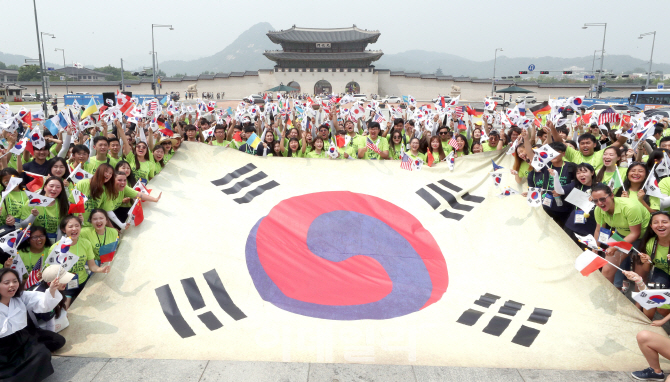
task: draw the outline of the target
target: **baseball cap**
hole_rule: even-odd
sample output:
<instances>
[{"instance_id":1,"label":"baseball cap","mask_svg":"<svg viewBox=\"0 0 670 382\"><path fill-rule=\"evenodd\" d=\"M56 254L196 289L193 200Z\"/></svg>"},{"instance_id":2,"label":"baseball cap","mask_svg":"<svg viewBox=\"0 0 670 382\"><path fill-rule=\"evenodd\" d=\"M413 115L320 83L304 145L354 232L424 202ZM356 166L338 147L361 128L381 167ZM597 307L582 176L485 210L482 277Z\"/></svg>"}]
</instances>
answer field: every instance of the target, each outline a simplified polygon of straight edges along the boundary
<instances>
[{"instance_id":1,"label":"baseball cap","mask_svg":"<svg viewBox=\"0 0 670 382\"><path fill-rule=\"evenodd\" d=\"M70 282L74 277L74 274L66 271L64 271L62 267L58 265L48 267L42 271L42 280L47 283L51 283L57 276L60 272L59 283L61 284L65 284Z\"/></svg>"}]
</instances>

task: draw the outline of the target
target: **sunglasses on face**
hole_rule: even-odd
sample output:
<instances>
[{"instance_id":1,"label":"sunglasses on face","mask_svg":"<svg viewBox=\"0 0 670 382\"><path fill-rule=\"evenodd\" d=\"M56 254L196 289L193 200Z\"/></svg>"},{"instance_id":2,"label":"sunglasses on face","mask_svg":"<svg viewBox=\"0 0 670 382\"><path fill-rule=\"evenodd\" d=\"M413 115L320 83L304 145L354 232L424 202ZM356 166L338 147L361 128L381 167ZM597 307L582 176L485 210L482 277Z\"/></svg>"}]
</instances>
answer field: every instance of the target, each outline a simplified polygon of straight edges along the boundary
<instances>
[{"instance_id":1,"label":"sunglasses on face","mask_svg":"<svg viewBox=\"0 0 670 382\"><path fill-rule=\"evenodd\" d=\"M608 197L604 197L604 198L595 199L594 197L593 202L598 203L605 203Z\"/></svg>"},{"instance_id":2,"label":"sunglasses on face","mask_svg":"<svg viewBox=\"0 0 670 382\"><path fill-rule=\"evenodd\" d=\"M439 132L439 135L448 135L448 132Z\"/></svg>"}]
</instances>

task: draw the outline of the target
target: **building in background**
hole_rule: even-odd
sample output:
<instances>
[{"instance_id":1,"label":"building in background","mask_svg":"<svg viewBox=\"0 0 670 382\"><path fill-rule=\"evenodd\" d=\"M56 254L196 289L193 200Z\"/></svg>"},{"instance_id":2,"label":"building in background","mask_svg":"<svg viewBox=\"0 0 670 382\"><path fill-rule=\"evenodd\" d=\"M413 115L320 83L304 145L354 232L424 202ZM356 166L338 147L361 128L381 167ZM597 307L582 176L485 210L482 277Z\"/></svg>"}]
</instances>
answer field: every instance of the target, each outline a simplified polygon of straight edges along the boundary
<instances>
[{"instance_id":1,"label":"building in background","mask_svg":"<svg viewBox=\"0 0 670 382\"><path fill-rule=\"evenodd\" d=\"M95 71L90 69L85 68L69 67L64 68L56 69L56 71L68 77L68 79L72 79L78 81L104 81L106 76L110 74Z\"/></svg>"},{"instance_id":2,"label":"building in background","mask_svg":"<svg viewBox=\"0 0 670 382\"><path fill-rule=\"evenodd\" d=\"M0 69L0 82L14 82L18 81L18 74L19 74L18 70L4 69Z\"/></svg>"}]
</instances>

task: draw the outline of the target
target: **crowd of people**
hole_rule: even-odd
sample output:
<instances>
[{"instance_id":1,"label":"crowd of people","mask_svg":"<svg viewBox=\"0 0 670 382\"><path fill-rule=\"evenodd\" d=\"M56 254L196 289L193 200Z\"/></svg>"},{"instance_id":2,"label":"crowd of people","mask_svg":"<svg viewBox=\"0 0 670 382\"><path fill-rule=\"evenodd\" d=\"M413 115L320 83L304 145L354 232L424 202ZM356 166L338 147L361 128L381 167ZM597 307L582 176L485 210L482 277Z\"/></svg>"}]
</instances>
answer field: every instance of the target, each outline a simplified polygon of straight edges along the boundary
<instances>
[{"instance_id":1,"label":"crowd of people","mask_svg":"<svg viewBox=\"0 0 670 382\"><path fill-rule=\"evenodd\" d=\"M519 126L494 117L502 112L493 110L475 118L466 114L428 112L414 105L392 110L387 121L377 110L365 110L362 105L321 104L325 111L316 116L308 106L282 112L267 104L262 108L242 103L235 111L226 113L200 101L197 110L189 111L171 104L166 110L158 109L155 115L136 119L93 116L92 123L82 126L82 121L60 129L56 135L38 125L27 124L3 131L4 149L0 149L0 179L4 190L19 176L22 183L5 194L0 211L0 221L10 229L29 228L30 236L18 246L18 254L29 273L38 265L37 282L24 292L28 274L18 274L11 255L0 251L4 265L0 275L0 377L12 380L39 380L50 373L51 365L35 372L35 364L48 364L50 352L62 347L65 340L54 331L55 326L95 273L108 273L113 265L101 263L99 248L120 238L132 219L130 208L136 198L144 202L158 202L160 198L147 193L144 186L163 169L185 140L242 151L251 155L274 157L381 160L403 160L404 156L429 166L443 166L447 160L501 149L515 158L510 175L530 189L541 190L542 209L576 242L578 236L593 235L601 243L596 251L609 262L601 273L624 293L630 287L626 279L633 280L635 290L646 289L649 282L670 287L670 199L648 195L648 178L654 176L663 195L670 195L670 121L666 118L653 120L653 134L643 135L642 140L623 133L633 127L629 121L599 125L586 117L584 109L574 110L573 118L556 119L539 116L534 123ZM60 267L43 263L64 236L71 240L69 252L78 255L78 262L66 272ZM670 340L642 334L639 338L644 355L651 354L650 367L637 375L662 375L646 340L652 338L659 354L670 355ZM26 134L40 129L46 143L18 154L11 152ZM23 189L40 185L35 191L54 200L47 206L31 207ZM575 190L589 195L596 208L586 211L566 201ZM607 248L608 239L615 235L635 246L640 255ZM549 146L558 154L543 166L533 166L539 148ZM84 213L68 213L78 192L86 197ZM657 312L670 320L670 305L644 312L651 320ZM90 177L72 177L75 170L84 170ZM354 108L360 107L365 116L354 119Z\"/></svg>"}]
</instances>

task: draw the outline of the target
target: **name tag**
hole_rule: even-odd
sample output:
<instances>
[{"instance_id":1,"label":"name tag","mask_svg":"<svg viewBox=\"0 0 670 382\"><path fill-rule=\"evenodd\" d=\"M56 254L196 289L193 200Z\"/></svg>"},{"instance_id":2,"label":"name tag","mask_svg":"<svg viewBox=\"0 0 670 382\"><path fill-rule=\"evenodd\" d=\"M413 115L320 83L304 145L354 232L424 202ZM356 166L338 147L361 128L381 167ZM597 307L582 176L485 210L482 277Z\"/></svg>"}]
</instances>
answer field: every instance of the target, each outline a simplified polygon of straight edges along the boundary
<instances>
[{"instance_id":1,"label":"name tag","mask_svg":"<svg viewBox=\"0 0 670 382\"><path fill-rule=\"evenodd\" d=\"M79 285L78 280L78 275L74 275L76 276L67 284L67 289L69 289L69 290L78 288Z\"/></svg>"},{"instance_id":2,"label":"name tag","mask_svg":"<svg viewBox=\"0 0 670 382\"><path fill-rule=\"evenodd\" d=\"M551 206L553 198L552 194L546 193L543 199L543 205L548 207L552 207Z\"/></svg>"},{"instance_id":3,"label":"name tag","mask_svg":"<svg viewBox=\"0 0 670 382\"><path fill-rule=\"evenodd\" d=\"M606 229L601 227L598 239L599 242L606 245L609 238L611 235L611 230Z\"/></svg>"},{"instance_id":4,"label":"name tag","mask_svg":"<svg viewBox=\"0 0 670 382\"><path fill-rule=\"evenodd\" d=\"M577 210L575 213L574 224L585 224L585 222L584 211L580 210Z\"/></svg>"}]
</instances>

